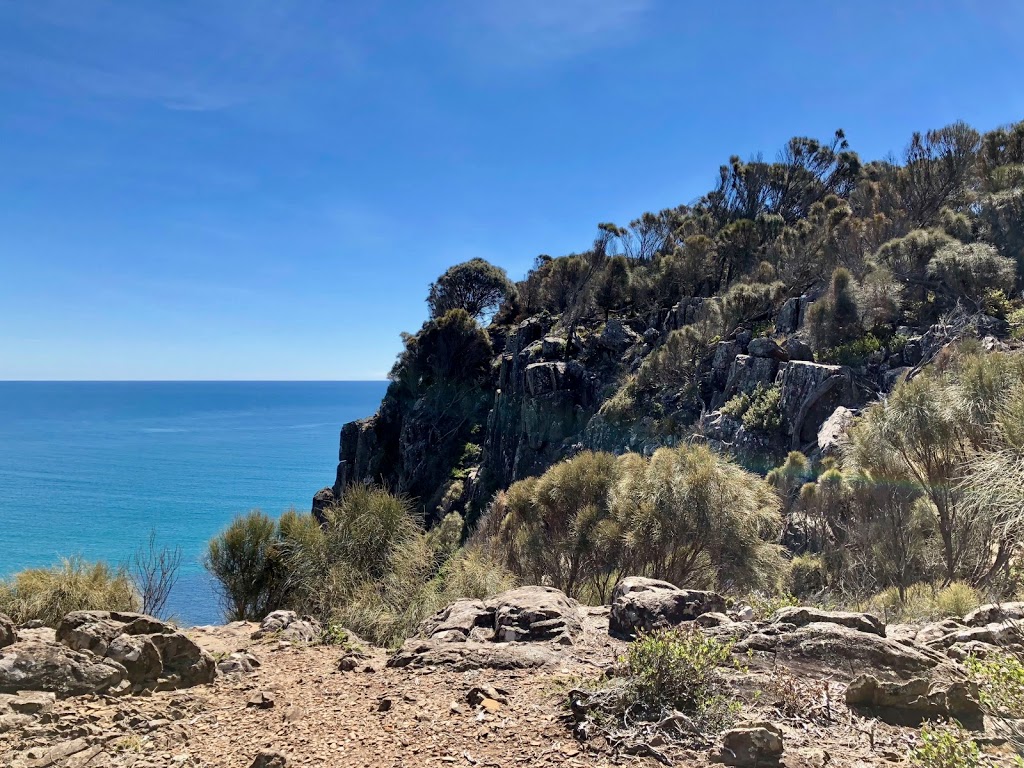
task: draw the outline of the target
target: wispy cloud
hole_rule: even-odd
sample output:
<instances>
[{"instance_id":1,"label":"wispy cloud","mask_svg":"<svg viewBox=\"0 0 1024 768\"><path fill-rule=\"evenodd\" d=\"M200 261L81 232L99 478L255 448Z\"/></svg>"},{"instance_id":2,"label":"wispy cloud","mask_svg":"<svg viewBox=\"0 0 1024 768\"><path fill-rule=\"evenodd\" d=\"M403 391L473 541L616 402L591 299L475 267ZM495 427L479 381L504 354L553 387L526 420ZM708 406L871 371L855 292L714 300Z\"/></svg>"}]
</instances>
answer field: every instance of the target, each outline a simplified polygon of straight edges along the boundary
<instances>
[{"instance_id":1,"label":"wispy cloud","mask_svg":"<svg viewBox=\"0 0 1024 768\"><path fill-rule=\"evenodd\" d=\"M257 0L241 3L217 0L196 4L121 2L114 0L38 0L32 3L0 4L0 23L7 31L7 40L0 50L0 75L9 82L27 84L36 89L93 98L151 102L176 111L217 111L257 99L295 80L297 74L329 71L336 76L360 67L359 48L344 36L335 22L341 17L333 5L325 3L286 4Z\"/></svg>"},{"instance_id":2,"label":"wispy cloud","mask_svg":"<svg viewBox=\"0 0 1024 768\"><path fill-rule=\"evenodd\" d=\"M460 26L464 37L462 42L477 58L502 67L534 67L575 58L602 49L615 48L634 39L652 6L652 0L620 0L613 2L598 0L491 0L487 2L457 3L462 13Z\"/></svg>"}]
</instances>

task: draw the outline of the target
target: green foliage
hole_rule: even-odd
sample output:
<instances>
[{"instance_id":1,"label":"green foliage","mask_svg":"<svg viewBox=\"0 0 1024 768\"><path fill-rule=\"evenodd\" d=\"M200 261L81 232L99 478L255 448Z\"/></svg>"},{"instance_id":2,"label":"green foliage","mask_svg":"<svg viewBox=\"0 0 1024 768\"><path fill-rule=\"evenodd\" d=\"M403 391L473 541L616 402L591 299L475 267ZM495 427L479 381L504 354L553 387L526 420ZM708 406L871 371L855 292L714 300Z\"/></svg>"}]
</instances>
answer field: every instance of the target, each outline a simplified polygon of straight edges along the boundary
<instances>
[{"instance_id":1,"label":"green foliage","mask_svg":"<svg viewBox=\"0 0 1024 768\"><path fill-rule=\"evenodd\" d=\"M575 597L586 595L606 597L617 573L645 575L682 584L741 588L774 587L782 568L779 548L772 542L779 530L778 499L765 482L703 446L684 445L673 449L661 448L649 459L631 452L619 457L604 453L585 453L551 468L539 478L528 478L499 493L481 527L481 534L494 542L492 549L504 553L508 567L525 583L551 583Z\"/></svg>"},{"instance_id":2,"label":"green foliage","mask_svg":"<svg viewBox=\"0 0 1024 768\"><path fill-rule=\"evenodd\" d=\"M645 358L637 374L636 383L642 390L653 391L681 390L693 386L702 356L706 353L707 341L695 326L687 325L670 333L663 344Z\"/></svg>"},{"instance_id":3,"label":"green foliage","mask_svg":"<svg viewBox=\"0 0 1024 768\"><path fill-rule=\"evenodd\" d=\"M953 242L939 249L928 265L928 275L937 281L955 298L963 297L979 307L987 292L997 290L1007 293L1012 291L1016 278L1016 268L1013 260L1000 254L993 246L985 243L965 243Z\"/></svg>"},{"instance_id":4,"label":"green foliage","mask_svg":"<svg viewBox=\"0 0 1024 768\"><path fill-rule=\"evenodd\" d=\"M847 269L839 267L833 272L828 292L812 305L808 311L807 320L812 341L815 348L819 350L827 349L841 345L859 336L861 332L860 318L851 274Z\"/></svg>"},{"instance_id":5,"label":"green foliage","mask_svg":"<svg viewBox=\"0 0 1024 768\"><path fill-rule=\"evenodd\" d=\"M982 599L981 594L969 584L962 582L954 582L940 589L935 598L937 611L941 617L962 617L981 605Z\"/></svg>"},{"instance_id":6,"label":"green foliage","mask_svg":"<svg viewBox=\"0 0 1024 768\"><path fill-rule=\"evenodd\" d=\"M793 594L799 597L805 597L822 592L828 585L828 576L825 564L821 556L812 554L803 554L793 558L790 567L790 581Z\"/></svg>"},{"instance_id":7,"label":"green foliage","mask_svg":"<svg viewBox=\"0 0 1024 768\"><path fill-rule=\"evenodd\" d=\"M16 623L38 620L54 628L69 612L81 610L137 611L141 609L141 599L134 587L130 576L122 569L115 569L102 562L91 563L78 558L63 559L60 565L49 568L35 568L23 570L0 582L0 613L6 614Z\"/></svg>"},{"instance_id":8,"label":"green foliage","mask_svg":"<svg viewBox=\"0 0 1024 768\"><path fill-rule=\"evenodd\" d=\"M856 367L864 364L872 354L882 349L882 342L874 335L869 333L833 348L820 350L816 356L820 363L847 365Z\"/></svg>"},{"instance_id":9,"label":"green foliage","mask_svg":"<svg viewBox=\"0 0 1024 768\"><path fill-rule=\"evenodd\" d=\"M1013 539L1021 529L1016 524L1021 496L1019 474L1014 474L1015 461L1002 445L1012 440L1024 411L1013 406L1024 397L1024 360L1014 355L973 353L965 349L949 354L943 364L897 386L888 399L870 406L850 432L844 467L857 476L853 497L872 501L863 511L878 520L878 508L888 515L882 540L900 544L900 552L889 552L886 561L910 566L918 545L926 543L942 565L941 576L950 581L961 579L975 584L984 583L1007 568ZM929 538L929 527L937 529L938 537Z\"/></svg>"},{"instance_id":10,"label":"green foliage","mask_svg":"<svg viewBox=\"0 0 1024 768\"><path fill-rule=\"evenodd\" d=\"M983 768L992 765L982 754L977 744L965 728L954 721L947 724L935 723L926 723L921 729L919 743L912 750L909 757L911 764L920 768Z\"/></svg>"},{"instance_id":11,"label":"green foliage","mask_svg":"<svg viewBox=\"0 0 1024 768\"><path fill-rule=\"evenodd\" d=\"M781 425L781 413L779 407L781 399L781 388L773 385L767 386L759 382L751 394L740 392L724 404L720 411L731 417L740 419L746 429L767 432L776 431Z\"/></svg>"},{"instance_id":12,"label":"green foliage","mask_svg":"<svg viewBox=\"0 0 1024 768\"><path fill-rule=\"evenodd\" d=\"M226 530L210 541L204 564L217 582L230 620L259 620L282 606L288 587L281 537L276 523L262 512L255 510L244 516L236 517Z\"/></svg>"},{"instance_id":13,"label":"green foliage","mask_svg":"<svg viewBox=\"0 0 1024 768\"><path fill-rule=\"evenodd\" d=\"M703 635L698 628L674 628L643 634L630 644L624 661L625 690L621 705L621 716L637 717L649 721L657 721L677 710L692 717L700 729L715 732L727 726L738 710L738 704L722 692L728 687L720 668L728 666L739 669L739 665L732 655L732 645Z\"/></svg>"},{"instance_id":14,"label":"green foliage","mask_svg":"<svg viewBox=\"0 0 1024 768\"><path fill-rule=\"evenodd\" d=\"M610 259L599 277L595 293L595 301L597 305L604 313L606 318L613 311L622 307L628 297L629 281L629 271L627 259L621 255Z\"/></svg>"},{"instance_id":15,"label":"green foliage","mask_svg":"<svg viewBox=\"0 0 1024 768\"><path fill-rule=\"evenodd\" d=\"M781 425L780 403L781 399L781 388L777 386L764 386L759 382L752 395L749 406L741 418L745 429L766 432L776 431Z\"/></svg>"},{"instance_id":16,"label":"green foliage","mask_svg":"<svg viewBox=\"0 0 1024 768\"><path fill-rule=\"evenodd\" d=\"M1009 653L993 652L982 658L971 656L965 660L966 669L978 683L981 703L991 715L1000 717L1018 719L1024 717L1024 662L1016 655Z\"/></svg>"},{"instance_id":17,"label":"green foliage","mask_svg":"<svg viewBox=\"0 0 1024 768\"><path fill-rule=\"evenodd\" d=\"M461 309L477 320L494 312L509 295L514 292L514 288L505 271L478 257L469 261L452 266L431 285L427 301L433 319L441 318L452 310Z\"/></svg>"}]
</instances>

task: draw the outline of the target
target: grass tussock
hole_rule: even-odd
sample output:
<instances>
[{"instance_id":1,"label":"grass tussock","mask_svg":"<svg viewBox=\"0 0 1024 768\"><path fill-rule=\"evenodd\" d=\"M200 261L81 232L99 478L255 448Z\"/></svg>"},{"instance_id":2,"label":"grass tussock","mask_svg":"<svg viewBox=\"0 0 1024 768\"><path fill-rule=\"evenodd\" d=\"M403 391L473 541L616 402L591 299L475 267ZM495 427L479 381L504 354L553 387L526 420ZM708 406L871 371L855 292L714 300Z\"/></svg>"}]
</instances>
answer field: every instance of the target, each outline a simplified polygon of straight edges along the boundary
<instances>
[{"instance_id":1,"label":"grass tussock","mask_svg":"<svg viewBox=\"0 0 1024 768\"><path fill-rule=\"evenodd\" d=\"M0 582L0 613L8 614L17 624L37 619L48 626L56 626L67 613L78 610L105 610L136 611L141 609L141 601L129 575L122 569L116 569L102 562L91 563L80 558L68 558L55 567L26 569Z\"/></svg>"}]
</instances>

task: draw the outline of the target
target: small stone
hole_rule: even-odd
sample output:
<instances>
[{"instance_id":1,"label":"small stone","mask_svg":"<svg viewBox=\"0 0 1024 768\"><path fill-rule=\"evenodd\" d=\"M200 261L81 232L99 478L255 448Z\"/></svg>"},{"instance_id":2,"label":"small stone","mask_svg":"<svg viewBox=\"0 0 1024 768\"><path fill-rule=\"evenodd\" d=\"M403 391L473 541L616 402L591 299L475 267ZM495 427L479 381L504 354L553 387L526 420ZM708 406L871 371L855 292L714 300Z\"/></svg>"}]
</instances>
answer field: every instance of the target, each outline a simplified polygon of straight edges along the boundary
<instances>
[{"instance_id":1,"label":"small stone","mask_svg":"<svg viewBox=\"0 0 1024 768\"><path fill-rule=\"evenodd\" d=\"M256 693L248 699L246 706L263 709L268 709L274 707L275 703L275 695L266 691L261 691Z\"/></svg>"},{"instance_id":2,"label":"small stone","mask_svg":"<svg viewBox=\"0 0 1024 768\"><path fill-rule=\"evenodd\" d=\"M379 702L377 706L377 712L386 712L391 710L393 705L393 701L389 698L382 698Z\"/></svg>"},{"instance_id":3,"label":"small stone","mask_svg":"<svg viewBox=\"0 0 1024 768\"><path fill-rule=\"evenodd\" d=\"M493 714L499 711L502 706L500 702L490 698L485 698L480 702L480 706L489 713Z\"/></svg>"},{"instance_id":4,"label":"small stone","mask_svg":"<svg viewBox=\"0 0 1024 768\"><path fill-rule=\"evenodd\" d=\"M782 733L778 727L770 723L754 723L727 731L723 734L720 758L724 764L741 768L759 768L777 764L783 753Z\"/></svg>"},{"instance_id":5,"label":"small stone","mask_svg":"<svg viewBox=\"0 0 1024 768\"><path fill-rule=\"evenodd\" d=\"M249 768L286 768L288 763L286 757L279 752L269 751L262 751L256 757Z\"/></svg>"},{"instance_id":6,"label":"small stone","mask_svg":"<svg viewBox=\"0 0 1024 768\"><path fill-rule=\"evenodd\" d=\"M16 697L8 702L10 709L19 714L32 715L44 714L51 711L56 700L56 696L53 692L31 691L19 691Z\"/></svg>"}]
</instances>

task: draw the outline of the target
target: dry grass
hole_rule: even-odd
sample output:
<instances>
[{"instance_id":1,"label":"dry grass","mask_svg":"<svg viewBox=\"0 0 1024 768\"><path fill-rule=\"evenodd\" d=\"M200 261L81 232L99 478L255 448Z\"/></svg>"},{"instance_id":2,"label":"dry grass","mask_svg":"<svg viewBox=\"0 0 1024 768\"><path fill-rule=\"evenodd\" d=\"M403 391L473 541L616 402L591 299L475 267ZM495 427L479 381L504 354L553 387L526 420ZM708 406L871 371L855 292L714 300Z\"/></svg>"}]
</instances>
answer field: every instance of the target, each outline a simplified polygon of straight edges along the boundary
<instances>
[{"instance_id":1,"label":"dry grass","mask_svg":"<svg viewBox=\"0 0 1024 768\"><path fill-rule=\"evenodd\" d=\"M5 613L18 623L34 620L38 620L49 626L56 626L67 613L77 610L107 610L136 611L141 609L141 602L129 576L122 570L113 568L102 562L91 563L78 558L63 559L60 565L48 568L27 569L0 583L0 613Z\"/></svg>"}]
</instances>

